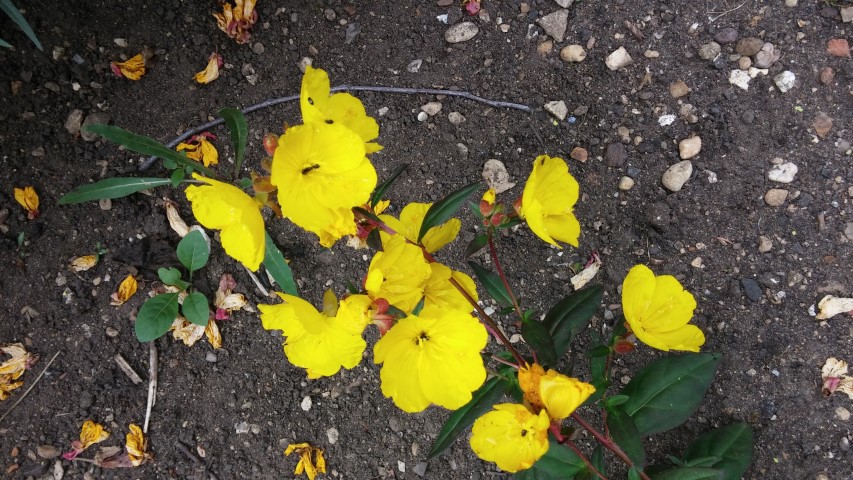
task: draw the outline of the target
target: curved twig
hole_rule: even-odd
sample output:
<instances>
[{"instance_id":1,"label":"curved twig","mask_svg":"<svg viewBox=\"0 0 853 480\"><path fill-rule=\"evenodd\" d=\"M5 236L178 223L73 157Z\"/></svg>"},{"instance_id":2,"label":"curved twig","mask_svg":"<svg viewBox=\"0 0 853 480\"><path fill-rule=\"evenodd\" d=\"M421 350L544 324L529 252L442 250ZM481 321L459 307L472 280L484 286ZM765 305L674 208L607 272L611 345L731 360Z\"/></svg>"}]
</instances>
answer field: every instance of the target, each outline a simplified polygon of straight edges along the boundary
<instances>
[{"instance_id":1,"label":"curved twig","mask_svg":"<svg viewBox=\"0 0 853 480\"><path fill-rule=\"evenodd\" d=\"M57 351L41 372L34 381L20 398L0 417L0 422L16 408L27 396L43 376L48 369L53 363L61 352L62 351Z\"/></svg>"},{"instance_id":2,"label":"curved twig","mask_svg":"<svg viewBox=\"0 0 853 480\"><path fill-rule=\"evenodd\" d=\"M341 85L331 88L331 92L352 91L362 91L384 93L441 95L460 97L498 108L507 108L520 110L529 113L534 110L529 106L517 103L494 100L489 99L464 91L442 89L399 87L375 86L359 86ZM224 118L218 118L188 130L165 145L170 148L192 136L224 123ZM287 96L269 99L240 110L244 115L263 109L299 99L300 95ZM151 156L139 167L138 171L143 172L150 168L156 161L157 157Z\"/></svg>"}]
</instances>

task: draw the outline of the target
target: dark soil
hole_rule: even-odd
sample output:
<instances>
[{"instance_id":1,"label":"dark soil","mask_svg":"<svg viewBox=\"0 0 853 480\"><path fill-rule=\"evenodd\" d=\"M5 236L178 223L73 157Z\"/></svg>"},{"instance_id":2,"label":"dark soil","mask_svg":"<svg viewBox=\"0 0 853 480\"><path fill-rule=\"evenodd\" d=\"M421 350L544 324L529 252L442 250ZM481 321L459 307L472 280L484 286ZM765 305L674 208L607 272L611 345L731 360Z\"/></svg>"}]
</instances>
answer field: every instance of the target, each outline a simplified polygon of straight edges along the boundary
<instances>
[{"instance_id":1,"label":"dark soil","mask_svg":"<svg viewBox=\"0 0 853 480\"><path fill-rule=\"evenodd\" d=\"M113 124L166 142L187 128L207 121L223 106L245 106L298 91L301 75L296 63L307 55L338 84L452 88L535 107L533 115L448 97L362 93L358 95L380 123L383 151L371 157L382 179L403 162L411 166L390 197L398 207L411 200L432 201L480 177L485 160L501 159L518 185L502 197L508 203L520 194L533 158L542 152L567 158L584 194L575 210L583 227L580 249L551 250L523 227L499 245L524 306L542 311L570 291L568 265L600 252L606 305L620 303L617 288L632 264L647 263L657 272L677 275L700 303L694 320L707 334L706 350L725 354L720 370L698 413L682 427L649 440L651 459L663 463L668 452L679 456L692 438L717 426L745 420L755 428L755 459L747 479L853 478L849 446L851 401L844 396L820 397L820 368L830 355L852 360L850 318L842 315L820 324L807 311L825 294L852 294L851 238L843 232L851 220L853 161L835 144L852 140L851 59L828 56L825 45L832 37L853 40L853 24L842 23L837 7L809 0L789 9L780 1L581 1L571 7L566 39L548 49L536 19L559 8L552 0L531 0L526 15L518 1L482 1L490 20L472 19L481 28L474 40L449 46L436 16L448 12L450 23L466 20L459 7L439 7L433 2L370 2L347 6L338 1L261 2L251 44L238 46L215 27L216 2L69 1L61 5L37 0L21 6L46 48L40 53L3 16L0 30L18 49L0 51L0 163L4 172L0 208L9 210L0 239L0 343L23 342L43 360L23 377L27 388L55 351L61 354L29 396L0 425L0 465L37 478L53 470L53 461L35 457L39 444L66 449L88 417L105 424L112 435L105 445L123 445L128 424L144 422L149 348L135 340L132 320L153 282L142 281L139 293L122 307L109 306L109 297L130 269L117 254L128 247L178 241L166 222L160 196L175 198L188 210L182 192L165 189L113 201L108 211L93 203L61 207L56 201L76 186L106 177L133 175L142 158L101 141L87 142L62 127L72 109L108 113ZM242 312L221 325L225 347L215 352L203 341L189 349L168 336L158 340L160 382L149 434L155 461L132 471L106 471L64 462L66 478L209 478L175 444L206 450L205 464L220 478L288 479L297 460L282 454L288 443L305 440L326 449L331 478L412 478L448 412L435 408L414 416L402 413L379 393L378 370L368 352L362 365L328 379L310 381L283 357L279 332L264 332L256 315ZM328 251L285 221L272 223L275 239L290 257L304 297L318 305L325 287L340 293L365 273L368 257L341 244ZM729 70L738 69L733 44L724 44L717 62L700 59L696 52L726 26L773 43L782 57L744 91L728 83ZM424 478L494 478L496 468L475 458L464 439L428 465ZM300 121L296 103L251 114L247 168L259 169L262 134ZM695 134L703 139L692 177L681 191L671 194L661 186L661 174L678 159L678 141ZM200 288L212 294L221 273L232 272L252 303L269 303L234 262L217 249ZM157 51L156 63L138 83L112 76L108 62L135 55L146 45ZM31 222L12 197L13 188L33 184L41 197L41 217ZM213 84L198 87L191 79L216 50L228 65ZM67 268L71 257L93 253L98 241L110 251L94 269L76 275ZM800 171L789 186L766 179L775 156L798 165ZM657 355L642 346L640 352L617 361L615 383ZM466 216L461 238L440 257L460 269L463 246L474 236L472 219ZM596 39L583 63L563 63L559 49L573 43L585 45ZM614 73L603 60L622 45L635 63ZM696 123L681 118L662 128L657 119L690 103L695 109ZM782 95L772 78L786 69L796 73L797 87ZM811 124L820 111L835 121L826 139L817 138ZM556 122L541 106L564 99L572 118ZM784 205L770 208L762 197L772 187L790 191ZM146 381L135 386L113 360L122 355ZM422 123L416 119L421 104L439 100L442 112ZM668 86L681 79L692 89L688 96L674 100ZM627 159L604 158L607 146L623 140ZM589 150L585 164L568 158L575 145ZM230 158L226 130L219 128L221 156ZM595 330L610 325L603 306L593 323ZM624 174L637 181L629 192L616 188ZM822 85L817 72L833 67L835 79ZM448 121L448 112L462 113L467 120L456 127ZM622 23L628 19L645 37L638 41ZM24 393L22 388L0 406L3 413ZM348 44L345 33L354 23L361 32ZM757 246L762 234L773 248L761 254ZM416 74L406 70L416 58L424 62ZM332 445L326 434L335 427L341 437ZM314 403L307 413L299 405L307 395ZM236 425L246 422L251 432L237 435ZM511 26L505 34L496 23L498 17ZM659 51L659 58L645 58L645 50ZM640 87L647 71L652 81Z\"/></svg>"}]
</instances>

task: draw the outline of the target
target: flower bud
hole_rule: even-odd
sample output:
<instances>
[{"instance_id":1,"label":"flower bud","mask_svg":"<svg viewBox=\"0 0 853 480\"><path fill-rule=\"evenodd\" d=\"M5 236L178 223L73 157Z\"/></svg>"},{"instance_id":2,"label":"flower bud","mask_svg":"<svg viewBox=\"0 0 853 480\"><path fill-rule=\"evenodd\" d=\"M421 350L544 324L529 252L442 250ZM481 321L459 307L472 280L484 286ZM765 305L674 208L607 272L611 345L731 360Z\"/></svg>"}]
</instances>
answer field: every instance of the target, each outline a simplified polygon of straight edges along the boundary
<instances>
[{"instance_id":1,"label":"flower bud","mask_svg":"<svg viewBox=\"0 0 853 480\"><path fill-rule=\"evenodd\" d=\"M273 156L278 145L278 136L273 133L267 133L263 139L263 143L266 153L271 157Z\"/></svg>"}]
</instances>

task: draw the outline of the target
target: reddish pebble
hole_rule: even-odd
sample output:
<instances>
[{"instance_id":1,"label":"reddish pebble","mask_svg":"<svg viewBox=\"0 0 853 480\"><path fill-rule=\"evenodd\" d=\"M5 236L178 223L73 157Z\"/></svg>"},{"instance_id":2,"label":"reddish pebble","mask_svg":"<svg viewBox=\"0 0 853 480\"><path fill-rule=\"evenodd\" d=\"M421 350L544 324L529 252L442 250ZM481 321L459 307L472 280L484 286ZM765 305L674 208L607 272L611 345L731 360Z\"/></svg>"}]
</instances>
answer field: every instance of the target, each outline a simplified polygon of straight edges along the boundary
<instances>
[{"instance_id":1,"label":"reddish pebble","mask_svg":"<svg viewBox=\"0 0 853 480\"><path fill-rule=\"evenodd\" d=\"M588 158L588 153L586 149L579 147L575 147L570 153L570 157L575 160L582 163L586 162Z\"/></svg>"},{"instance_id":2,"label":"reddish pebble","mask_svg":"<svg viewBox=\"0 0 853 480\"><path fill-rule=\"evenodd\" d=\"M845 39L830 39L827 45L827 53L834 56L840 57L844 57L851 58L849 42Z\"/></svg>"},{"instance_id":3,"label":"reddish pebble","mask_svg":"<svg viewBox=\"0 0 853 480\"><path fill-rule=\"evenodd\" d=\"M834 80L834 70L830 67L824 67L820 72L820 82L825 85L831 84Z\"/></svg>"}]
</instances>

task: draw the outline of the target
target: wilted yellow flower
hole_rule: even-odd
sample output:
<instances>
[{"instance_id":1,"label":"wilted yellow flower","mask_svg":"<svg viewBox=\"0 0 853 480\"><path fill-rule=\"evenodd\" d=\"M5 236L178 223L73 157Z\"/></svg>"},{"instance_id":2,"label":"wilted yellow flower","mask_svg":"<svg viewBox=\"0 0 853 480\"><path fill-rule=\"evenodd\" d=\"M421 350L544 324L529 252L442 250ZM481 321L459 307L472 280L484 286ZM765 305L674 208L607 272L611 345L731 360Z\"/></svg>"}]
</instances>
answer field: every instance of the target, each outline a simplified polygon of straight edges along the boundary
<instances>
[{"instance_id":1,"label":"wilted yellow flower","mask_svg":"<svg viewBox=\"0 0 853 480\"><path fill-rule=\"evenodd\" d=\"M193 172L193 178L209 184L201 186L190 185L186 190L187 199L191 202L194 215L200 224L208 228L221 230L221 242L226 253L253 271L257 271L264 257L265 245L264 222L260 212L260 206L250 197L240 189L232 185L203 177Z\"/></svg>"},{"instance_id":2,"label":"wilted yellow flower","mask_svg":"<svg viewBox=\"0 0 853 480\"><path fill-rule=\"evenodd\" d=\"M268 330L282 330L283 336L287 337L283 347L288 360L295 365L306 369L308 377L312 379L336 374L341 368L351 369L360 363L366 344L361 335L370 321L368 310L371 303L370 298L364 295L353 295L341 300L339 305L332 292L328 291L324 298L324 312L317 311L311 304L296 296L277 293L285 303L274 305L259 305L263 327Z\"/></svg>"},{"instance_id":3,"label":"wilted yellow flower","mask_svg":"<svg viewBox=\"0 0 853 480\"><path fill-rule=\"evenodd\" d=\"M122 305L132 297L136 293L138 284L136 280L132 275L128 275L120 284L117 291L112 294L110 304L116 306Z\"/></svg>"},{"instance_id":4,"label":"wilted yellow flower","mask_svg":"<svg viewBox=\"0 0 853 480\"><path fill-rule=\"evenodd\" d=\"M146 461L146 440L144 437L142 430L138 425L130 424L129 427L129 432L126 436L126 450L131 463L135 467L140 465Z\"/></svg>"},{"instance_id":5,"label":"wilted yellow flower","mask_svg":"<svg viewBox=\"0 0 853 480\"><path fill-rule=\"evenodd\" d=\"M324 451L318 447L314 447L307 443L299 443L297 444L289 444L284 453L287 456L294 452L300 454L300 459L295 468L294 473L296 475L306 474L310 480L314 480L318 473L326 473L326 463L323 455ZM315 458L312 461L312 452Z\"/></svg>"},{"instance_id":6,"label":"wilted yellow flower","mask_svg":"<svg viewBox=\"0 0 853 480\"><path fill-rule=\"evenodd\" d=\"M330 81L327 73L323 70L308 66L303 77L300 95L300 105L304 123L333 123L343 125L357 134L365 143L365 150L367 154L373 153L382 149L380 145L370 141L377 138L379 134L379 126L374 118L367 116L364 106L359 99L348 93L336 93L330 96Z\"/></svg>"},{"instance_id":7,"label":"wilted yellow flower","mask_svg":"<svg viewBox=\"0 0 853 480\"><path fill-rule=\"evenodd\" d=\"M437 262L429 263L431 273L424 287L424 305L466 311L471 311L474 307L450 281L451 277L477 302L478 296L475 283L471 277L461 272L453 270L446 266Z\"/></svg>"},{"instance_id":8,"label":"wilted yellow flower","mask_svg":"<svg viewBox=\"0 0 853 480\"><path fill-rule=\"evenodd\" d=\"M408 204L401 210L399 220L390 215L381 215L380 219L394 231L412 242L417 242L417 238L425 216L432 203L418 203L414 202ZM454 240L461 229L461 221L455 217L427 231L421 242L426 250L432 254ZM381 232L383 242L391 235Z\"/></svg>"},{"instance_id":9,"label":"wilted yellow flower","mask_svg":"<svg viewBox=\"0 0 853 480\"><path fill-rule=\"evenodd\" d=\"M32 186L27 186L22 189L20 188L14 188L14 199L27 211L27 215L30 220L35 219L39 214L39 198L35 190Z\"/></svg>"},{"instance_id":10,"label":"wilted yellow flower","mask_svg":"<svg viewBox=\"0 0 853 480\"><path fill-rule=\"evenodd\" d=\"M525 219L530 229L539 237L550 244L561 248L557 241L565 242L577 247L580 233L580 225L573 212L573 207L579 196L579 184L570 173L564 159L542 155L534 160L533 169L525 185L518 214Z\"/></svg>"},{"instance_id":11,"label":"wilted yellow flower","mask_svg":"<svg viewBox=\"0 0 853 480\"><path fill-rule=\"evenodd\" d=\"M251 37L250 30L257 20L258 16L255 7L256 0L235 0L234 8L230 3L222 2L223 13L214 13L219 29L235 40L239 44L243 44L247 43Z\"/></svg>"},{"instance_id":12,"label":"wilted yellow flower","mask_svg":"<svg viewBox=\"0 0 853 480\"><path fill-rule=\"evenodd\" d=\"M110 435L103 426L87 418L82 427L79 439L72 441L71 446L72 450L63 454L63 458L67 460L72 460L83 451L93 444L99 443L107 439Z\"/></svg>"},{"instance_id":13,"label":"wilted yellow flower","mask_svg":"<svg viewBox=\"0 0 853 480\"><path fill-rule=\"evenodd\" d=\"M365 156L364 144L358 136L343 125L337 124L313 123L288 128L285 134L281 136L274 154L270 182L278 188L278 198L282 214L302 228L318 235L323 246L329 247L339 238L356 233L356 223L351 209L367 202L376 184L377 178L375 169Z\"/></svg>"},{"instance_id":14,"label":"wilted yellow flower","mask_svg":"<svg viewBox=\"0 0 853 480\"><path fill-rule=\"evenodd\" d=\"M8 375L12 381L17 379L38 360L38 356L27 352L22 343L16 343L0 347L0 351L12 357L0 364L0 375Z\"/></svg>"},{"instance_id":15,"label":"wilted yellow flower","mask_svg":"<svg viewBox=\"0 0 853 480\"><path fill-rule=\"evenodd\" d=\"M124 62L111 62L110 66L114 74L119 77L124 77L135 81L140 79L146 73L144 56L140 53Z\"/></svg>"},{"instance_id":16,"label":"wilted yellow flower","mask_svg":"<svg viewBox=\"0 0 853 480\"><path fill-rule=\"evenodd\" d=\"M844 393L853 400L853 377L846 375L848 371L848 366L846 361L837 359L836 357L829 357L826 361L821 371L822 381L823 379L822 391L823 395L828 397L837 391Z\"/></svg>"},{"instance_id":17,"label":"wilted yellow flower","mask_svg":"<svg viewBox=\"0 0 853 480\"><path fill-rule=\"evenodd\" d=\"M548 434L550 419L544 410L535 415L522 405L509 403L494 405L494 409L480 417L473 424L470 445L475 454L481 459L496 463L498 467L507 472L513 473L529 468L547 452L549 447Z\"/></svg>"},{"instance_id":18,"label":"wilted yellow flower","mask_svg":"<svg viewBox=\"0 0 853 480\"><path fill-rule=\"evenodd\" d=\"M656 276L646 265L636 265L629 272L622 285L622 305L624 316L632 331L640 341L654 348L665 351L680 350L698 352L705 339L703 332L694 325L688 324L697 305L693 295L684 289L675 277L668 275Z\"/></svg>"},{"instance_id":19,"label":"wilted yellow flower","mask_svg":"<svg viewBox=\"0 0 853 480\"><path fill-rule=\"evenodd\" d=\"M185 317L179 315L173 322L172 326L170 328L175 339L183 342L187 346L193 346L206 332L206 327L189 322Z\"/></svg>"},{"instance_id":20,"label":"wilted yellow flower","mask_svg":"<svg viewBox=\"0 0 853 480\"><path fill-rule=\"evenodd\" d=\"M218 152L216 148L207 138L213 135L198 135L193 137L191 143L179 143L176 147L176 151L186 151L187 158L203 163L205 167L218 164Z\"/></svg>"},{"instance_id":21,"label":"wilted yellow flower","mask_svg":"<svg viewBox=\"0 0 853 480\"><path fill-rule=\"evenodd\" d=\"M534 412L546 411L549 417L554 420L561 420L566 418L586 401L595 391L595 387L590 384L581 381L561 374L553 369L544 370L538 363L521 367L518 373L519 386L524 394L524 399Z\"/></svg>"},{"instance_id":22,"label":"wilted yellow flower","mask_svg":"<svg viewBox=\"0 0 853 480\"><path fill-rule=\"evenodd\" d=\"M467 312L433 307L425 307L417 316L411 315L397 322L376 344L374 350L374 362L383 364L380 373L382 393L404 411L410 413L422 411L432 403L450 409L457 409L471 400L473 391L480 387L487 377L480 353L487 343L487 332L480 322Z\"/></svg>"},{"instance_id":23,"label":"wilted yellow flower","mask_svg":"<svg viewBox=\"0 0 853 480\"><path fill-rule=\"evenodd\" d=\"M205 69L195 74L193 78L198 84L206 84L216 80L219 76L219 70L223 63L222 56L215 52L210 55L207 65Z\"/></svg>"},{"instance_id":24,"label":"wilted yellow flower","mask_svg":"<svg viewBox=\"0 0 853 480\"><path fill-rule=\"evenodd\" d=\"M12 376L10 375L0 375L0 401L6 400L10 395L11 392L19 388L23 385L23 381L13 381Z\"/></svg>"},{"instance_id":25,"label":"wilted yellow flower","mask_svg":"<svg viewBox=\"0 0 853 480\"><path fill-rule=\"evenodd\" d=\"M430 265L424 258L422 250L418 246L408 243L401 235L393 235L384 242L384 250L375 254L371 261L365 281L365 289L373 299L385 298L391 305L405 312L410 312L417 306L424 294L424 287L432 272Z\"/></svg>"},{"instance_id":26,"label":"wilted yellow flower","mask_svg":"<svg viewBox=\"0 0 853 480\"><path fill-rule=\"evenodd\" d=\"M220 331L216 322L214 319L210 319L204 331L206 337L211 346L215 349L221 348L222 344L222 339Z\"/></svg>"}]
</instances>

